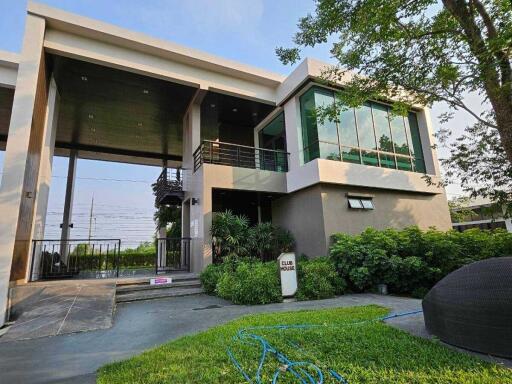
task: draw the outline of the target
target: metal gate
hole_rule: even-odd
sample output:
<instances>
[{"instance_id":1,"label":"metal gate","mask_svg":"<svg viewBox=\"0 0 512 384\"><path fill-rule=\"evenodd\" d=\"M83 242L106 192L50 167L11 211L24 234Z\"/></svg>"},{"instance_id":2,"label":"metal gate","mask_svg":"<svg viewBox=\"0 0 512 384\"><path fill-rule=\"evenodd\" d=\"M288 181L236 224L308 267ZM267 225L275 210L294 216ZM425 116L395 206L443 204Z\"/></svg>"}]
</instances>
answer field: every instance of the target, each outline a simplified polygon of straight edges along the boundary
<instances>
[{"instance_id":1,"label":"metal gate","mask_svg":"<svg viewBox=\"0 0 512 384\"><path fill-rule=\"evenodd\" d=\"M160 238L156 241L158 242L156 259L155 264L156 268L155 269L156 274L177 271L189 271L190 267L190 254L191 238Z\"/></svg>"},{"instance_id":2,"label":"metal gate","mask_svg":"<svg viewBox=\"0 0 512 384\"><path fill-rule=\"evenodd\" d=\"M39 280L73 278L110 278L119 276L121 239L92 239L88 240L70 239L65 241L57 240L33 240L32 249L32 259L30 281Z\"/></svg>"}]
</instances>

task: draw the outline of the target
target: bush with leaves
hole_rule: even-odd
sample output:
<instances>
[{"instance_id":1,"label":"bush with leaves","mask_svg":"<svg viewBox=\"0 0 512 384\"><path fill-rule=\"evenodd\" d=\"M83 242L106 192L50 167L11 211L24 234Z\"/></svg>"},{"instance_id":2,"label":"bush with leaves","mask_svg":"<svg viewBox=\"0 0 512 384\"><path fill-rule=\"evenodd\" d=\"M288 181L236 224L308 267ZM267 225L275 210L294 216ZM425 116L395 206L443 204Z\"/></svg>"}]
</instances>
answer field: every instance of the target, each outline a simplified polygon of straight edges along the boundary
<instances>
[{"instance_id":1,"label":"bush with leaves","mask_svg":"<svg viewBox=\"0 0 512 384\"><path fill-rule=\"evenodd\" d=\"M241 261L236 264L235 270L226 269L222 274L216 286L216 293L221 297L231 301L236 304L249 304L247 305L274 303L282 301L280 284L278 272L278 265L274 262L263 263L258 261Z\"/></svg>"},{"instance_id":2,"label":"bush with leaves","mask_svg":"<svg viewBox=\"0 0 512 384\"><path fill-rule=\"evenodd\" d=\"M260 260L265 261L275 260L281 253L292 251L295 245L294 239L290 232L280 227L275 226L268 222L260 223L250 228L248 239L251 245L251 254L258 257Z\"/></svg>"},{"instance_id":3,"label":"bush with leaves","mask_svg":"<svg viewBox=\"0 0 512 384\"><path fill-rule=\"evenodd\" d=\"M365 291L375 289L377 284L386 283L391 293L410 293L414 292L418 295L431 287L444 276L463 265L482 259L512 255L512 235L504 230L482 231L475 229L463 232L449 231L445 232L434 230L422 231L416 227L410 227L402 230L388 229L381 231L370 228L359 235L336 234L332 237L333 243L330 249L330 254L341 277L346 280L350 288L355 291Z\"/></svg>"},{"instance_id":4,"label":"bush with leaves","mask_svg":"<svg viewBox=\"0 0 512 384\"><path fill-rule=\"evenodd\" d=\"M339 277L334 264L329 258L323 257L310 260L306 260L302 259L298 261L298 290L296 296L298 300L310 300L330 298L343 293L346 287L345 281Z\"/></svg>"},{"instance_id":5,"label":"bush with leaves","mask_svg":"<svg viewBox=\"0 0 512 384\"><path fill-rule=\"evenodd\" d=\"M204 289L205 293L210 294L210 295L214 294L219 280L226 269L226 264L209 264L200 274L200 280Z\"/></svg>"}]
</instances>

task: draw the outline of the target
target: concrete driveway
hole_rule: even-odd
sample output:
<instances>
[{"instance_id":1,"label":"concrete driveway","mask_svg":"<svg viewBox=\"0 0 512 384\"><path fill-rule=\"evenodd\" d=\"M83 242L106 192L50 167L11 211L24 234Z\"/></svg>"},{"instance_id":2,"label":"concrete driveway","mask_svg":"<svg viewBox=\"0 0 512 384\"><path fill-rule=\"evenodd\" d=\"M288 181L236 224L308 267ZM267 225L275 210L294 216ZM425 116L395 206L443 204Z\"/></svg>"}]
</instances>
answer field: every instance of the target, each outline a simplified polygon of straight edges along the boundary
<instances>
[{"instance_id":1,"label":"concrete driveway","mask_svg":"<svg viewBox=\"0 0 512 384\"><path fill-rule=\"evenodd\" d=\"M0 378L2 383L95 383L95 371L106 363L127 358L143 351L184 335L204 330L246 314L254 313L353 306L376 304L390 308L394 312L403 312L421 309L421 300L369 294L357 295L346 295L333 299L303 302L294 302L255 306L237 306L218 298L205 295L199 295L141 302L118 305L112 328L94 331L19 341L7 341L0 344ZM424 328L422 314L388 320L390 324L422 337L428 336Z\"/></svg>"}]
</instances>

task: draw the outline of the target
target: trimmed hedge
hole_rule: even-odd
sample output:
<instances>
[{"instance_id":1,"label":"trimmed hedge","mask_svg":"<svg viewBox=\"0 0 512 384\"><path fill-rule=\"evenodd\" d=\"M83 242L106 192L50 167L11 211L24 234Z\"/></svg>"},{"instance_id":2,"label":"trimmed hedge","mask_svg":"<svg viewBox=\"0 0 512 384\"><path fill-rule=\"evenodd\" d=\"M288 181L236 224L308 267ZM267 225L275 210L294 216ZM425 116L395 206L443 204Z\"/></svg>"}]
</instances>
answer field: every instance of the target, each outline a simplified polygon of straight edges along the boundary
<instances>
[{"instance_id":1,"label":"trimmed hedge","mask_svg":"<svg viewBox=\"0 0 512 384\"><path fill-rule=\"evenodd\" d=\"M382 283L388 284L389 292L411 294L420 298L438 281L452 271L466 264L482 259L512 255L512 235L503 230L487 231L473 229L462 232L452 231L445 232L434 230L423 231L414 226L401 230L389 229L380 231L370 228L359 235L336 234L332 237L333 243L330 249L330 255L340 276L347 281L350 289L356 291L367 291L375 289L376 285Z\"/></svg>"},{"instance_id":2,"label":"trimmed hedge","mask_svg":"<svg viewBox=\"0 0 512 384\"><path fill-rule=\"evenodd\" d=\"M220 297L231 301L236 304L262 304L273 303L282 301L280 282L278 275L278 266L276 262L270 262L266 263L241 261L236 264L234 270L225 269L217 283L216 292Z\"/></svg>"},{"instance_id":3,"label":"trimmed hedge","mask_svg":"<svg viewBox=\"0 0 512 384\"><path fill-rule=\"evenodd\" d=\"M212 264L206 267L200 275L200 279L207 294L217 295L236 304L264 304L282 301L278 262L262 262L252 259L240 260L242 261L230 260L221 264ZM298 282L299 288L296 296L298 300L307 300L331 298L344 292L346 285L345 281L338 276L333 262L326 257L309 260L302 258L298 260Z\"/></svg>"},{"instance_id":4,"label":"trimmed hedge","mask_svg":"<svg viewBox=\"0 0 512 384\"><path fill-rule=\"evenodd\" d=\"M299 260L298 265L298 291L296 295L298 300L311 300L331 298L344 293L346 286L346 282L339 276L331 259L324 257L311 260Z\"/></svg>"}]
</instances>

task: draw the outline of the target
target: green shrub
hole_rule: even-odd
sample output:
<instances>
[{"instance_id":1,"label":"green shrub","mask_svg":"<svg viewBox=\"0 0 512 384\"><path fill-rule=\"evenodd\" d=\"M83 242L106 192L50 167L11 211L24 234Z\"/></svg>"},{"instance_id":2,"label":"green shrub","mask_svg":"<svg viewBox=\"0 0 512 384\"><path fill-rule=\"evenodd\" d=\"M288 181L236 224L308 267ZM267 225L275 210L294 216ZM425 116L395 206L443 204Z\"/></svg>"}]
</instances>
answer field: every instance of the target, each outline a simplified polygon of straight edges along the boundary
<instances>
[{"instance_id":1,"label":"green shrub","mask_svg":"<svg viewBox=\"0 0 512 384\"><path fill-rule=\"evenodd\" d=\"M280 227L275 226L268 222L260 223L250 228L247 241L250 243L250 253L255 256L257 256L262 261L267 261L276 260L279 255L284 252L288 252L292 251L295 245L294 239L290 232Z\"/></svg>"},{"instance_id":2,"label":"green shrub","mask_svg":"<svg viewBox=\"0 0 512 384\"><path fill-rule=\"evenodd\" d=\"M200 275L200 279L204 289L205 293L210 294L214 294L217 286L218 282L222 276L223 273L226 269L223 264L210 264L202 271Z\"/></svg>"},{"instance_id":3,"label":"green shrub","mask_svg":"<svg viewBox=\"0 0 512 384\"><path fill-rule=\"evenodd\" d=\"M324 257L311 260L300 260L298 264L298 291L296 295L298 300L309 300L330 298L343 293L346 286L345 281L338 276L333 262L329 259Z\"/></svg>"},{"instance_id":4,"label":"green shrub","mask_svg":"<svg viewBox=\"0 0 512 384\"><path fill-rule=\"evenodd\" d=\"M278 272L278 267L276 262L267 262L269 263L241 261L237 263L235 270L226 269L222 274L217 284L216 293L221 297L231 301L236 304L264 304L282 301L280 283Z\"/></svg>"},{"instance_id":5,"label":"green shrub","mask_svg":"<svg viewBox=\"0 0 512 384\"><path fill-rule=\"evenodd\" d=\"M378 283L386 283L390 292L410 294L414 292L418 296L424 291L430 288L445 275L466 264L482 259L512 255L512 235L503 230L483 231L476 229L463 232L449 231L445 232L434 230L422 231L416 227L410 227L402 230L388 229L380 231L370 228L359 235L336 234L332 237L333 243L330 249L330 255L340 276L347 281L349 288L355 291L366 291L374 289Z\"/></svg>"}]
</instances>

